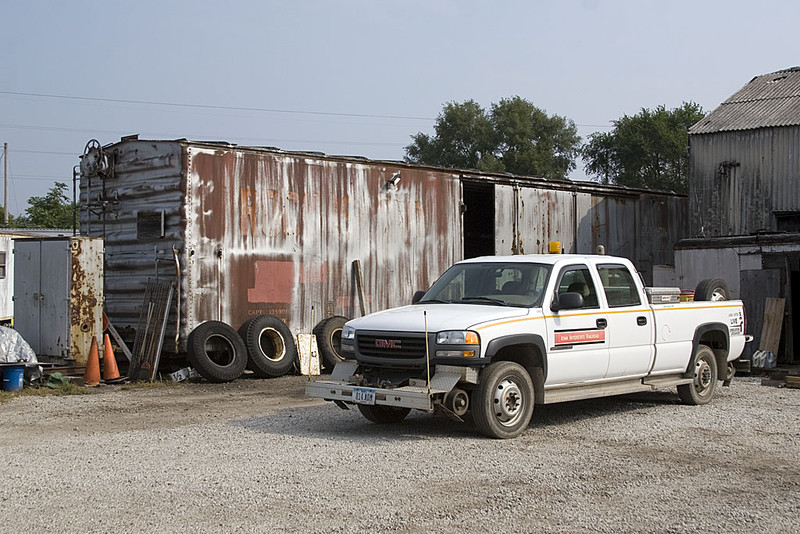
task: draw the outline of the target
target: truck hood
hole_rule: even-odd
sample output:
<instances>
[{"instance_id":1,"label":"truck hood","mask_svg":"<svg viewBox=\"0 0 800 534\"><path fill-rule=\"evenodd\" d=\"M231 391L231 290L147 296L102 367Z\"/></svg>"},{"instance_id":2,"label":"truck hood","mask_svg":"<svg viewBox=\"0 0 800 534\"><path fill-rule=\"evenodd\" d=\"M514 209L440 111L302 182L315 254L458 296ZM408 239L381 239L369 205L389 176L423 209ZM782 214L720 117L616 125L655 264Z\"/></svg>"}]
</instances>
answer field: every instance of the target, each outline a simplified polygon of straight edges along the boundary
<instances>
[{"instance_id":1,"label":"truck hood","mask_svg":"<svg viewBox=\"0 0 800 534\"><path fill-rule=\"evenodd\" d=\"M416 332L425 332L425 312L427 312L427 331L436 332L448 330L467 330L485 322L527 316L530 312L529 308L509 307L489 305L455 304L417 304L382 311L349 321L347 325L360 330Z\"/></svg>"}]
</instances>

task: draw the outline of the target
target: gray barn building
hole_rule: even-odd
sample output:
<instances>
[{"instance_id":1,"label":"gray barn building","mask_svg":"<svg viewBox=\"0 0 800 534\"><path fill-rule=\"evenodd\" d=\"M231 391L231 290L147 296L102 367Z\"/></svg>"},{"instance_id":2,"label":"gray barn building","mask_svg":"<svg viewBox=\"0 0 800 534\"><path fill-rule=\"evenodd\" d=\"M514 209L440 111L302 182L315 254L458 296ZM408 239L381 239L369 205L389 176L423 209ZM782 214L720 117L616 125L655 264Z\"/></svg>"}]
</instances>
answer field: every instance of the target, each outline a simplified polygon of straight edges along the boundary
<instances>
[{"instance_id":1,"label":"gray barn building","mask_svg":"<svg viewBox=\"0 0 800 534\"><path fill-rule=\"evenodd\" d=\"M792 362L794 337L798 334L800 313L794 313L793 308L800 310L800 67L793 67L754 78L689 130L690 163L689 168L689 195L690 231L694 238L681 241L676 247L675 282L683 287L690 287L700 279L719 274L727 281L734 295L745 301L748 320L748 331L757 338L748 346L751 351L759 348L765 297L784 298L786 312L779 361Z\"/></svg>"}]
</instances>

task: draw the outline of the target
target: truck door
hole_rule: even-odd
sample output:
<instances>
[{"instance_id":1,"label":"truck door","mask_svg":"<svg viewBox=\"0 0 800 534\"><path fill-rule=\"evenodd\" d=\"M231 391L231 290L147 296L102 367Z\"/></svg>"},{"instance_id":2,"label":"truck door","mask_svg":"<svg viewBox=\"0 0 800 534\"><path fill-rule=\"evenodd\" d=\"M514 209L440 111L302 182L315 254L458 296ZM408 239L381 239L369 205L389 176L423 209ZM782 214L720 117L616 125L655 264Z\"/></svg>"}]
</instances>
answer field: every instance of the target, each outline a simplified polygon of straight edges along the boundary
<instances>
[{"instance_id":1,"label":"truck door","mask_svg":"<svg viewBox=\"0 0 800 534\"><path fill-rule=\"evenodd\" d=\"M643 304L641 294L631 272L626 266L617 264L606 264L597 266L609 310L607 336L610 357L607 378L639 377L646 375L651 369L655 353L654 344L654 335L653 314L649 306Z\"/></svg>"},{"instance_id":2,"label":"truck door","mask_svg":"<svg viewBox=\"0 0 800 534\"><path fill-rule=\"evenodd\" d=\"M608 322L607 310L601 306L596 285L588 267L584 265L565 266L558 275L555 290L555 297L565 292L580 292L584 298L583 308L546 312L545 319L548 338L548 370L546 385L553 385L584 382L603 379L607 371L609 360L608 343L606 333Z\"/></svg>"}]
</instances>

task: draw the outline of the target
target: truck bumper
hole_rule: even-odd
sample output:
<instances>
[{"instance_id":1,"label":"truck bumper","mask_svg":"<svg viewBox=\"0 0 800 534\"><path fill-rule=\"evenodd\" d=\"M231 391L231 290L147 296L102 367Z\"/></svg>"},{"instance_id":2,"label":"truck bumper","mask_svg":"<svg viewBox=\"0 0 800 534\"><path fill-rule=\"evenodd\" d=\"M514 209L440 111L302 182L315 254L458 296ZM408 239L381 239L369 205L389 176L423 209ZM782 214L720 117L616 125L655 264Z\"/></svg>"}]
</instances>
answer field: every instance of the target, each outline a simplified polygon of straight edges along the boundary
<instances>
[{"instance_id":1,"label":"truck bumper","mask_svg":"<svg viewBox=\"0 0 800 534\"><path fill-rule=\"evenodd\" d=\"M431 380L429 389L425 383L392 388L384 388L358 385L354 383L353 376L359 365L355 362L344 362L337 364L329 380L309 381L306 386L306 396L353 404L371 404L416 409L430 412L434 410L438 400L451 390L460 380L477 381L477 373L474 369L448 366L437 366Z\"/></svg>"}]
</instances>

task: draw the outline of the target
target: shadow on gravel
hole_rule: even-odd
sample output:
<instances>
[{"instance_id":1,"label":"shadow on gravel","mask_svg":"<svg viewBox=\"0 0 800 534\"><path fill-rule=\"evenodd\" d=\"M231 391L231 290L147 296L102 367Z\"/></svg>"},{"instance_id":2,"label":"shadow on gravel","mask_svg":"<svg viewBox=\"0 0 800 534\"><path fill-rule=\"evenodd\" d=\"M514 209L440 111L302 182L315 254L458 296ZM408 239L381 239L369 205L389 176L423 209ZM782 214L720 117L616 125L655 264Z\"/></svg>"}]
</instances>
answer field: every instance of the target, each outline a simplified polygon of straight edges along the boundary
<instances>
[{"instance_id":1,"label":"shadow on gravel","mask_svg":"<svg viewBox=\"0 0 800 534\"><path fill-rule=\"evenodd\" d=\"M366 420L355 407L349 410L343 410L331 404L327 405L284 409L272 415L232 421L228 424L255 432L277 435L287 435L311 437L341 441L421 440L442 438L473 439L481 437L468 415L463 423L452 420L443 415L412 411L406 419L399 424L379 425ZM656 409L660 406L680 404L675 392L657 391L548 405L537 406L529 428L565 425L583 420L610 417L616 414Z\"/></svg>"},{"instance_id":2,"label":"shadow on gravel","mask_svg":"<svg viewBox=\"0 0 800 534\"><path fill-rule=\"evenodd\" d=\"M375 424L365 419L356 408L343 410L330 403L330 405L284 409L270 416L249 418L229 422L229 425L267 434L314 437L339 441L357 441L404 440L413 441L425 439L446 437L451 438L476 437L477 432L471 422L460 423L438 414L431 415L420 412L411 412L403 422L396 424Z\"/></svg>"},{"instance_id":3,"label":"shadow on gravel","mask_svg":"<svg viewBox=\"0 0 800 534\"><path fill-rule=\"evenodd\" d=\"M651 410L660 406L680 404L678 396L675 392L663 391L654 391L624 395L537 406L529 428L534 428L563 425L585 420L607 417L611 417L615 414Z\"/></svg>"}]
</instances>

